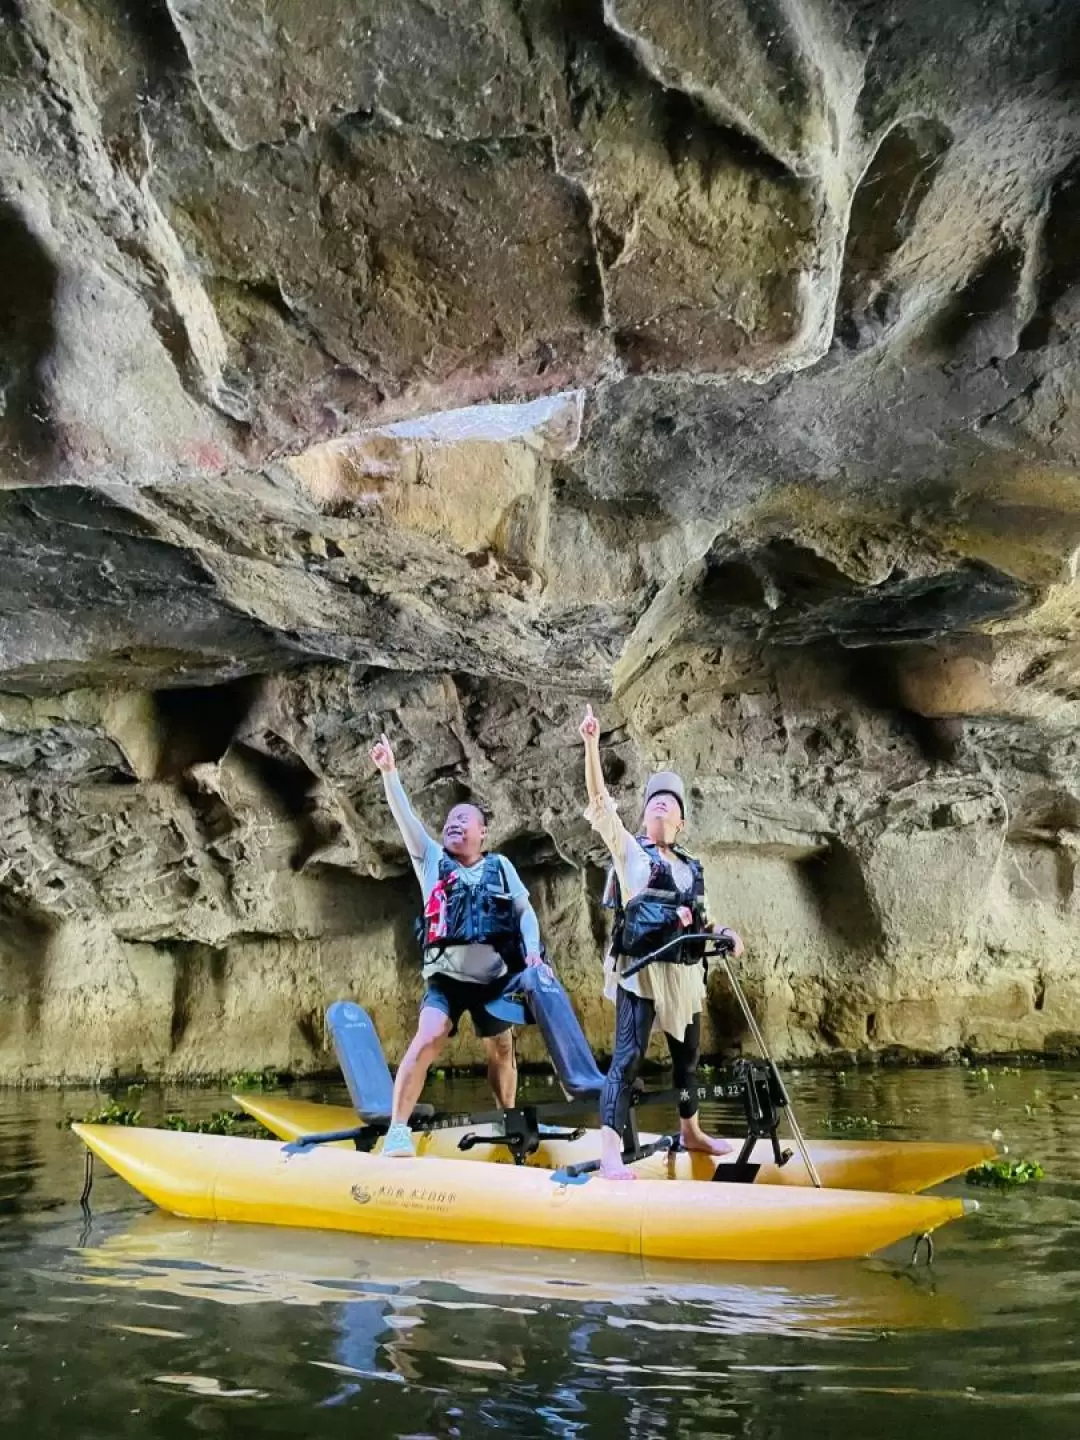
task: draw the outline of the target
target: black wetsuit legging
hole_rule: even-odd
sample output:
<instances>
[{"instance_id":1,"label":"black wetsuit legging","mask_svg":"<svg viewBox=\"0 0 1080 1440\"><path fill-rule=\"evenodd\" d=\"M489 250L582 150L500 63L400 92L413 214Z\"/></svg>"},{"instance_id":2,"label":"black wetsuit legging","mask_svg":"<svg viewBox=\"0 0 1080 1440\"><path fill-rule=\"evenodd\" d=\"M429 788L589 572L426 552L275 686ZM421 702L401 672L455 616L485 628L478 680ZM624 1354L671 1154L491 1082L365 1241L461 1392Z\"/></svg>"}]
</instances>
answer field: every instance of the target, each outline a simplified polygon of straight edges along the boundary
<instances>
[{"instance_id":1,"label":"black wetsuit legging","mask_svg":"<svg viewBox=\"0 0 1080 1440\"><path fill-rule=\"evenodd\" d=\"M616 1028L614 1050L601 1098L600 1113L602 1124L622 1134L629 1113L631 1090L646 1051L655 1016L655 1002L618 986L616 998ZM696 1073L700 1049L700 1012L694 1015L681 1041L665 1033L673 1066L675 1087L681 1091L692 1091L696 1086ZM680 1118L690 1118L698 1112L698 1100L688 1096L677 1103Z\"/></svg>"}]
</instances>

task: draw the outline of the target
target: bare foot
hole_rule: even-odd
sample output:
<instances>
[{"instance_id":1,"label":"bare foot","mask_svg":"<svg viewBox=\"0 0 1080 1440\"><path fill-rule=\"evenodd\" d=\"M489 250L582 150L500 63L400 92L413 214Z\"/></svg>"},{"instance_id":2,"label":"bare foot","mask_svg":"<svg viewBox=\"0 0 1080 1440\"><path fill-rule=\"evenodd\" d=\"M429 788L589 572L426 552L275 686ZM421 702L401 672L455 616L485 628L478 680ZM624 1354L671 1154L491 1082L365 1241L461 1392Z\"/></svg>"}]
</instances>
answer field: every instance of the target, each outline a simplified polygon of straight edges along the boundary
<instances>
[{"instance_id":1,"label":"bare foot","mask_svg":"<svg viewBox=\"0 0 1080 1440\"><path fill-rule=\"evenodd\" d=\"M681 1130L681 1142L684 1149L719 1156L731 1153L733 1148L729 1143L722 1139L710 1136L697 1127Z\"/></svg>"},{"instance_id":2,"label":"bare foot","mask_svg":"<svg viewBox=\"0 0 1080 1440\"><path fill-rule=\"evenodd\" d=\"M616 1180L633 1180L637 1178L634 1172L627 1167L622 1158L622 1142L619 1133L610 1127L604 1125L601 1130L601 1149L599 1174L602 1178ZM592 711L586 718L589 719Z\"/></svg>"},{"instance_id":3,"label":"bare foot","mask_svg":"<svg viewBox=\"0 0 1080 1440\"><path fill-rule=\"evenodd\" d=\"M633 1170L619 1162L615 1165L607 1166L602 1164L599 1173L602 1178L613 1180L634 1180L638 1178Z\"/></svg>"}]
</instances>

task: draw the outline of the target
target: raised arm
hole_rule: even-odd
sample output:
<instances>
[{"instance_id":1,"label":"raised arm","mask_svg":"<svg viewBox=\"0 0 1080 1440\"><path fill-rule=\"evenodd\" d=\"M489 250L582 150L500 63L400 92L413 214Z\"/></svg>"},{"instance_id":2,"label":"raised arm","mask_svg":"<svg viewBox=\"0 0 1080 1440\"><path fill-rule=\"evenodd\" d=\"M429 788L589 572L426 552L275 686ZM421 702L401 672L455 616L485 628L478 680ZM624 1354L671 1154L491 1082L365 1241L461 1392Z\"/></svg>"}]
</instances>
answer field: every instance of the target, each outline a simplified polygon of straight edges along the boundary
<instances>
[{"instance_id":1,"label":"raised arm","mask_svg":"<svg viewBox=\"0 0 1080 1440\"><path fill-rule=\"evenodd\" d=\"M371 759L382 775L386 799L410 855L415 860L422 860L426 852L435 843L413 810L404 791L397 769L393 751L386 735L382 734L379 741L370 752Z\"/></svg>"},{"instance_id":2,"label":"raised arm","mask_svg":"<svg viewBox=\"0 0 1080 1440\"><path fill-rule=\"evenodd\" d=\"M627 893L627 864L632 865L640 848L621 822L616 806L605 785L602 769L599 746L600 723L588 704L579 732L584 742L585 752L585 773L589 804L584 815L607 847L613 858L621 887Z\"/></svg>"},{"instance_id":3,"label":"raised arm","mask_svg":"<svg viewBox=\"0 0 1080 1440\"><path fill-rule=\"evenodd\" d=\"M585 717L579 729L585 748L585 774L587 791L591 803L606 794L599 748L600 725L590 705L586 706Z\"/></svg>"}]
</instances>

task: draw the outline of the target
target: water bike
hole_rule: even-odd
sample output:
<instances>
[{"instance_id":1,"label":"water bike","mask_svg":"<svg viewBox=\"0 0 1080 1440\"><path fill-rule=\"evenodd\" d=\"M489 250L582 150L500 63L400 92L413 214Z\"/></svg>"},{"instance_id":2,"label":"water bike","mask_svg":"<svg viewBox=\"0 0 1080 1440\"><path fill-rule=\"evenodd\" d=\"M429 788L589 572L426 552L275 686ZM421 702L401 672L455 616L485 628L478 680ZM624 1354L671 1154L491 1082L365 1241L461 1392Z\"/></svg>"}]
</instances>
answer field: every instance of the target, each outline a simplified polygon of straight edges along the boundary
<instances>
[{"instance_id":1,"label":"water bike","mask_svg":"<svg viewBox=\"0 0 1080 1440\"><path fill-rule=\"evenodd\" d=\"M703 951L720 960L752 1025L762 1056L737 1060L698 1089L699 1098L735 1107L742 1119L731 1154L720 1157L682 1150L677 1134L641 1134L636 1113L646 1103L675 1103L676 1092L636 1090L623 1137L624 1157L638 1179L612 1182L599 1177L599 1132L574 1123L594 1111L604 1081L565 991L547 968L528 969L514 979L501 1003L525 1008L548 1046L563 1098L521 1103L514 1110L459 1113L418 1106L410 1120L418 1141L418 1160L383 1159L378 1146L390 1123L392 1077L370 1016L353 1002L335 1002L326 1019L355 1110L348 1111L284 1100L237 1097L238 1103L288 1143L87 1125L73 1127L91 1150L161 1208L182 1216L343 1230L372 1235L573 1249L687 1260L805 1260L854 1258L935 1228L976 1208L973 1201L913 1194L994 1154L989 1144L938 1145L915 1142L806 1141L795 1123L795 1151L779 1140L780 1121L792 1122L790 1099L737 983L724 936L695 935L697 964ZM675 942L633 963L685 963L686 947Z\"/></svg>"}]
</instances>

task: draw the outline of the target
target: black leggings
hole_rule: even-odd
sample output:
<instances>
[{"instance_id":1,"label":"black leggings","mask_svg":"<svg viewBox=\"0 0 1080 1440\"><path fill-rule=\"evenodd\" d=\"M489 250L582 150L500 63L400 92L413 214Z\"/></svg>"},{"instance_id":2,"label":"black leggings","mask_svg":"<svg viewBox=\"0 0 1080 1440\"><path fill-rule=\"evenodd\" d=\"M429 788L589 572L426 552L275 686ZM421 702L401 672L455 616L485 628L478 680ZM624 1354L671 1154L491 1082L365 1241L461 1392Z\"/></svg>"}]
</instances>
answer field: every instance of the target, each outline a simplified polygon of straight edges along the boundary
<instances>
[{"instance_id":1,"label":"black leggings","mask_svg":"<svg viewBox=\"0 0 1080 1440\"><path fill-rule=\"evenodd\" d=\"M646 1051L655 1016L655 1002L618 986L616 998L616 1027L614 1051L601 1098L600 1112L601 1124L622 1134L629 1114L631 1090ZM681 1041L665 1033L673 1067L675 1087L686 1095L677 1102L680 1118L690 1118L698 1112L698 1100L689 1093L696 1088L696 1074L700 1050L700 1012L694 1015Z\"/></svg>"}]
</instances>

